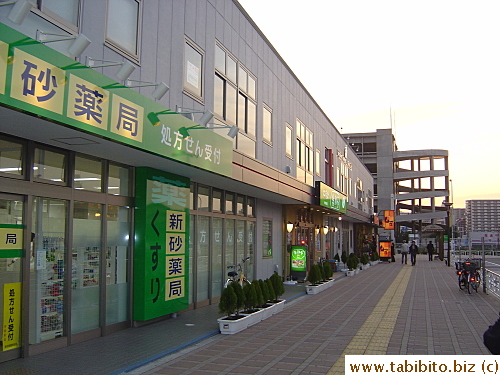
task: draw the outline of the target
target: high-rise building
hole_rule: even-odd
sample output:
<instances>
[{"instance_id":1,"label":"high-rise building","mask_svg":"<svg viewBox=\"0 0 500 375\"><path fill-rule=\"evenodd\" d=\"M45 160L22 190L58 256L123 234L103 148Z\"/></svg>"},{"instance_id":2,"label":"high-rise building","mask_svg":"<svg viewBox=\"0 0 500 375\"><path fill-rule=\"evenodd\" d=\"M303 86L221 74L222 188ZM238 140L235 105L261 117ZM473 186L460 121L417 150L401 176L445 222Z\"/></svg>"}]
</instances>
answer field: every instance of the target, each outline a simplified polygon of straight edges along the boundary
<instances>
[{"instance_id":1,"label":"high-rise building","mask_svg":"<svg viewBox=\"0 0 500 375\"><path fill-rule=\"evenodd\" d=\"M500 236L500 199L493 199L491 200L466 200L466 225L467 235L472 246L482 246L483 241L487 248L499 248Z\"/></svg>"}]
</instances>

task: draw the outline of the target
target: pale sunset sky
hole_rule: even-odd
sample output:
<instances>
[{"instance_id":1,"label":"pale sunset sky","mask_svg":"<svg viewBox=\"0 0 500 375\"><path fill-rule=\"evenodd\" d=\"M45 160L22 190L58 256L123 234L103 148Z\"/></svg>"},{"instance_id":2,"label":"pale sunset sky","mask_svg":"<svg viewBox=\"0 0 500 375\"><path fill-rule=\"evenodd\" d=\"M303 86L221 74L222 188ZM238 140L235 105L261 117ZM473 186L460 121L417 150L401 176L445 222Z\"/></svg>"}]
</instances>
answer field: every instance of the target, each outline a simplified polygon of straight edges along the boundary
<instances>
[{"instance_id":1,"label":"pale sunset sky","mask_svg":"<svg viewBox=\"0 0 500 375\"><path fill-rule=\"evenodd\" d=\"M393 130L399 150L430 149L444 149L449 151L449 169L455 208L464 208L466 199L500 199L500 55L498 51L500 43L500 1L428 0L415 1L399 0L300 0L238 0L338 129L343 133L368 132L391 127L390 108L393 114Z\"/></svg>"}]
</instances>

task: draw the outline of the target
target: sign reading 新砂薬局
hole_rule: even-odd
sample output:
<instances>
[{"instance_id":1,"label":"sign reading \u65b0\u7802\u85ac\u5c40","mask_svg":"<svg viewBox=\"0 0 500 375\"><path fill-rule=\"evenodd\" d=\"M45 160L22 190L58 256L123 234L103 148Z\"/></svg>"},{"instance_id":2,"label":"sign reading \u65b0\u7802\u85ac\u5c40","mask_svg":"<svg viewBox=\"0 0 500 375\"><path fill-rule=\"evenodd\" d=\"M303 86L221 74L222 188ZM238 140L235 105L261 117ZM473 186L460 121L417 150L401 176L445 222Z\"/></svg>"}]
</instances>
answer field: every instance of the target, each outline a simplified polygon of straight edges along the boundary
<instances>
[{"instance_id":1,"label":"sign reading \u65b0\u7802\u85ac\u5c40","mask_svg":"<svg viewBox=\"0 0 500 375\"><path fill-rule=\"evenodd\" d=\"M190 133L191 137L186 137L178 130L195 126L194 122L164 107L160 104L109 78L0 23L0 103L22 111L121 143L180 162L227 176L232 176L232 163L233 141L209 130L193 129ZM152 118L160 120L152 122Z\"/></svg>"},{"instance_id":2,"label":"sign reading \u65b0\u7802\u85ac\u5c40","mask_svg":"<svg viewBox=\"0 0 500 375\"><path fill-rule=\"evenodd\" d=\"M335 190L322 182L317 182L317 188L319 191L319 202L320 206L326 207L337 211L341 213L347 213L347 197L346 195Z\"/></svg>"},{"instance_id":3,"label":"sign reading \u65b0\u7802\u85ac\u5c40","mask_svg":"<svg viewBox=\"0 0 500 375\"><path fill-rule=\"evenodd\" d=\"M149 168L136 168L135 250L134 255L134 320L144 321L182 310L188 308L189 244L189 211L190 179Z\"/></svg>"}]
</instances>

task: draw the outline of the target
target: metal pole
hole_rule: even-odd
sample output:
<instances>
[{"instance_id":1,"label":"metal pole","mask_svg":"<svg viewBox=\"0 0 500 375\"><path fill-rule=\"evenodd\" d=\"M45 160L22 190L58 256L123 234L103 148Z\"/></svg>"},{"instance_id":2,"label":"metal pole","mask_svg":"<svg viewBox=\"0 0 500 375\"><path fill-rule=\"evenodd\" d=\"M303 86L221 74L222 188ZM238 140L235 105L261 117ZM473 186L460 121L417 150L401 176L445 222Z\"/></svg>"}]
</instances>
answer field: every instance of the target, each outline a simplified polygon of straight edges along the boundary
<instances>
[{"instance_id":1,"label":"metal pole","mask_svg":"<svg viewBox=\"0 0 500 375\"><path fill-rule=\"evenodd\" d=\"M487 289L486 284L486 275L485 254L484 237L482 237L482 256L483 262L482 260L483 265L482 269L483 287L483 291L485 294Z\"/></svg>"}]
</instances>

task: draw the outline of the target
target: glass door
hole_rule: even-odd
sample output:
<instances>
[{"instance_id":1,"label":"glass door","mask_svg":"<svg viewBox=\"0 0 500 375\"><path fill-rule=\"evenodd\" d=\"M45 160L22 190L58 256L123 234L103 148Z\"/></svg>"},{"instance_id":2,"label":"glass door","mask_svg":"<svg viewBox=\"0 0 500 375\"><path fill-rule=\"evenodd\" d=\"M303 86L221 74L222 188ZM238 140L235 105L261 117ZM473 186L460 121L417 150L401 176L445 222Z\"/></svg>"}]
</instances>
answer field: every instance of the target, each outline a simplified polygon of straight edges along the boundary
<instances>
[{"instance_id":1,"label":"glass door","mask_svg":"<svg viewBox=\"0 0 500 375\"><path fill-rule=\"evenodd\" d=\"M23 225L23 201L22 197L16 197L10 198L0 194L0 321L2 325L2 329L0 355L0 362L20 357L21 342L22 312L21 295L22 268L23 240L24 234Z\"/></svg>"}]
</instances>

